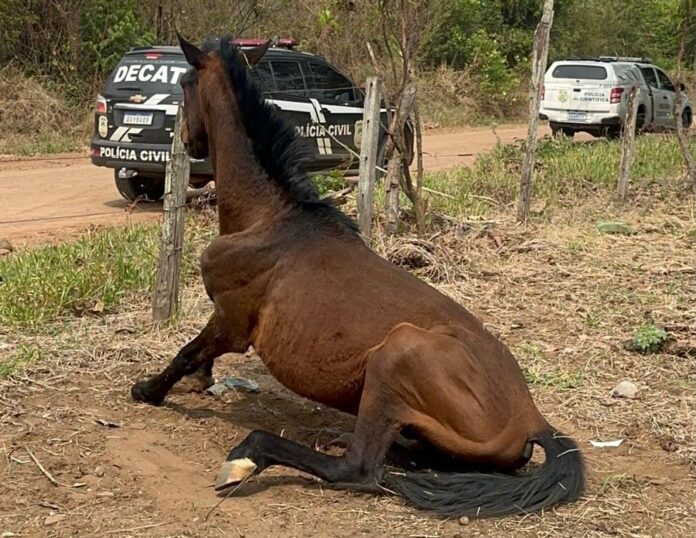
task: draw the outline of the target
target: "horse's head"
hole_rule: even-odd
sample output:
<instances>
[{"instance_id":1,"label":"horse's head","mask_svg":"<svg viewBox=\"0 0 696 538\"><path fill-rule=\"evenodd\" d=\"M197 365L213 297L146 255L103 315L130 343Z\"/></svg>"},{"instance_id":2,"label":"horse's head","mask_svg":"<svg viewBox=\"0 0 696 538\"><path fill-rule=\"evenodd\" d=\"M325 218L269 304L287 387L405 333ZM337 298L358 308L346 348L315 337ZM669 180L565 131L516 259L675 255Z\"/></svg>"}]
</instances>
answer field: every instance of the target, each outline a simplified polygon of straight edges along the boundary
<instances>
[{"instance_id":1,"label":"horse's head","mask_svg":"<svg viewBox=\"0 0 696 538\"><path fill-rule=\"evenodd\" d=\"M185 122L182 128L182 140L190 156L197 159L207 158L209 154L208 134L206 124L207 99L213 97L207 88L215 72L227 78L220 49L233 46L227 38L217 41L218 47L209 47L209 52L200 49L177 34L180 45L188 63L192 66L181 79L181 83L184 93L184 100ZM245 50L240 54L244 55L246 64L251 67L261 58L270 45L270 41L263 46Z\"/></svg>"}]
</instances>

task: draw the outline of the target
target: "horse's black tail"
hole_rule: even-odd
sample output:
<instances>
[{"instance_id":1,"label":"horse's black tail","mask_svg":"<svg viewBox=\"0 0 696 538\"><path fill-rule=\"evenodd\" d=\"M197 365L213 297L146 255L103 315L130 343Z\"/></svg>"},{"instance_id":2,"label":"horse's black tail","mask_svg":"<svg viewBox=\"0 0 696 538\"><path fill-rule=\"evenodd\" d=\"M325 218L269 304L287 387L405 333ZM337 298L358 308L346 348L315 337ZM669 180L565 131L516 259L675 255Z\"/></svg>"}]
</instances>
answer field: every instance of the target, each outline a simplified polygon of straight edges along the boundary
<instances>
[{"instance_id":1,"label":"horse's black tail","mask_svg":"<svg viewBox=\"0 0 696 538\"><path fill-rule=\"evenodd\" d=\"M584 490L585 474L583 459L576 443L571 439L549 429L537 435L535 441L543 447L546 454L545 461L539 470L527 476L520 476L498 473L444 473L428 471L389 473L384 477L385 486L403 495L408 502L420 508L430 510L447 517L486 517L535 512L562 503L570 502L578 498Z\"/></svg>"}]
</instances>

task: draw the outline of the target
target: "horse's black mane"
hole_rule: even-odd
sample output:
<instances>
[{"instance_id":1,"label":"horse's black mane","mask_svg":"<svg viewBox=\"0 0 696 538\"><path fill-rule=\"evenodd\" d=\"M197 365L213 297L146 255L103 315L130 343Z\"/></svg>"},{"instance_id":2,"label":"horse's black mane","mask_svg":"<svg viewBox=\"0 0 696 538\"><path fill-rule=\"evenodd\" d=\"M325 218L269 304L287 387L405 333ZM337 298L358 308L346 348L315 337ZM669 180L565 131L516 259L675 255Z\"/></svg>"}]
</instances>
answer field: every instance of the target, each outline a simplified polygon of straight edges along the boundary
<instances>
[{"instance_id":1,"label":"horse's black mane","mask_svg":"<svg viewBox=\"0 0 696 538\"><path fill-rule=\"evenodd\" d=\"M341 224L352 231L357 231L356 222L330 202L319 198L309 177L300 167L300 154L294 129L265 102L248 72L248 63L236 47L232 45L230 36L224 36L219 39L208 40L202 45L205 52L217 52L221 57L239 105L240 115L248 136L252 142L254 154L270 180L275 182L300 208L321 218Z\"/></svg>"}]
</instances>

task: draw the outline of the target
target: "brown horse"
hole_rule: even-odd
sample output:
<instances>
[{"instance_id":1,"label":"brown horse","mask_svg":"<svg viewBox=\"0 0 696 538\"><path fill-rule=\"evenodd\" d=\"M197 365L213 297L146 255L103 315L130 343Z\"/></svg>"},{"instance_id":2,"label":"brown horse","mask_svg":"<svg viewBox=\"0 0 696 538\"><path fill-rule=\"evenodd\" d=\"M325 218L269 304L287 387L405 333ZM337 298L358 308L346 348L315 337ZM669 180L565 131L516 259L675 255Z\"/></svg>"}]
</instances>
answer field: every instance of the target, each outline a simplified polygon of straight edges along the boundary
<instances>
[{"instance_id":1,"label":"brown horse","mask_svg":"<svg viewBox=\"0 0 696 538\"><path fill-rule=\"evenodd\" d=\"M182 349L162 373L132 386L133 399L159 405L171 387L185 375L210 376L214 359L226 352L244 352L252 344L272 374L294 393L357 416L354 433L343 456L330 456L266 431L254 431L228 454L216 483L217 490L236 484L274 464L295 468L332 483L376 491L382 488L400 493L413 504L449 516L489 516L534 511L579 498L584 486L584 465L576 443L558 433L538 412L513 354L466 309L417 278L379 257L363 243L352 221L331 205L319 199L306 175L300 170L294 133L263 100L246 70L265 52L265 48L240 52L223 39L200 49L180 38L181 46L192 69L181 79L185 94L186 124L183 137L192 158L212 158L218 195L220 236L205 250L201 262L203 281L214 306L214 314L200 334ZM546 462L532 474L516 475L511 472L528 462L534 443L544 448ZM406 469L398 472L385 471L387 455L405 461ZM418 450L394 442L402 432Z\"/></svg>"}]
</instances>

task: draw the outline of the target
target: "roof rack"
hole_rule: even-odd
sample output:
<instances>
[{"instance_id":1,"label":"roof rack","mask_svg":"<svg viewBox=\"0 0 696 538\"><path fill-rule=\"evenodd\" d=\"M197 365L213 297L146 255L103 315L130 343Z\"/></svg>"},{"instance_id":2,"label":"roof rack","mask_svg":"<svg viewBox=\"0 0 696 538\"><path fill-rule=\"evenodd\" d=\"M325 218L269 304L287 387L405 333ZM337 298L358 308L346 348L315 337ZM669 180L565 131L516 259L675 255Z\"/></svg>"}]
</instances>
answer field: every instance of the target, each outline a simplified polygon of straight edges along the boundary
<instances>
[{"instance_id":1,"label":"roof rack","mask_svg":"<svg viewBox=\"0 0 696 538\"><path fill-rule=\"evenodd\" d=\"M623 62L644 63L652 63L651 58L647 57L632 57L610 56L600 56L599 59L603 61L618 61Z\"/></svg>"},{"instance_id":2,"label":"roof rack","mask_svg":"<svg viewBox=\"0 0 696 538\"><path fill-rule=\"evenodd\" d=\"M588 56L579 56L575 57L570 57L566 60L577 61L588 61L611 62L619 62L642 63L653 63L651 58L645 57L633 57L611 56L600 56L596 57Z\"/></svg>"},{"instance_id":3,"label":"roof rack","mask_svg":"<svg viewBox=\"0 0 696 538\"><path fill-rule=\"evenodd\" d=\"M258 38L234 38L231 43L239 47L256 47L265 45L268 41L268 39ZM298 45L298 43L295 39L289 38L281 38L275 37L271 39L271 46L274 47L292 49Z\"/></svg>"}]
</instances>

